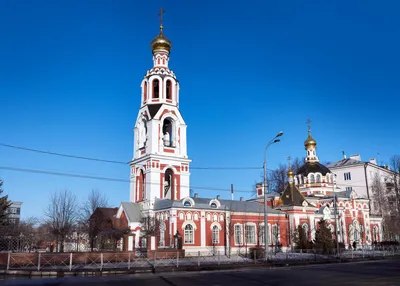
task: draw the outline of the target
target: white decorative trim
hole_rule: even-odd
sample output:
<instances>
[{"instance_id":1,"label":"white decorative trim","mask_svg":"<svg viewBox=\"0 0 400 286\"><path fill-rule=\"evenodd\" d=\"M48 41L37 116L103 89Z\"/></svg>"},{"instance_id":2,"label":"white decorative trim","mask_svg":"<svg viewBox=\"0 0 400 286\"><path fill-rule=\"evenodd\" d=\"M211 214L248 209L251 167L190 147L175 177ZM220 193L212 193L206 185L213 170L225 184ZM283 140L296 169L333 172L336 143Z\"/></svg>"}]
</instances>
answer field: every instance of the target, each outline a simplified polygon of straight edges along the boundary
<instances>
[{"instance_id":1,"label":"white decorative trim","mask_svg":"<svg viewBox=\"0 0 400 286\"><path fill-rule=\"evenodd\" d=\"M190 197L187 197L183 199L182 204L184 207L188 207L189 206L185 206L185 202L190 202L191 206L189 207L194 207L195 205L195 204L194 200Z\"/></svg>"},{"instance_id":2,"label":"white decorative trim","mask_svg":"<svg viewBox=\"0 0 400 286\"><path fill-rule=\"evenodd\" d=\"M212 230L214 226L217 226L219 230L223 230L222 229L221 225L217 222L214 221L210 226L210 230Z\"/></svg>"},{"instance_id":3,"label":"white decorative trim","mask_svg":"<svg viewBox=\"0 0 400 286\"><path fill-rule=\"evenodd\" d=\"M210 208L211 206L214 202L217 206L217 208L220 208L221 204L219 201L220 200L215 199L211 199L209 203Z\"/></svg>"},{"instance_id":4,"label":"white decorative trim","mask_svg":"<svg viewBox=\"0 0 400 286\"><path fill-rule=\"evenodd\" d=\"M192 221L185 221L182 225L181 229L182 228L183 231L185 229L186 225L192 225L194 230L197 230L197 228L196 224Z\"/></svg>"}]
</instances>

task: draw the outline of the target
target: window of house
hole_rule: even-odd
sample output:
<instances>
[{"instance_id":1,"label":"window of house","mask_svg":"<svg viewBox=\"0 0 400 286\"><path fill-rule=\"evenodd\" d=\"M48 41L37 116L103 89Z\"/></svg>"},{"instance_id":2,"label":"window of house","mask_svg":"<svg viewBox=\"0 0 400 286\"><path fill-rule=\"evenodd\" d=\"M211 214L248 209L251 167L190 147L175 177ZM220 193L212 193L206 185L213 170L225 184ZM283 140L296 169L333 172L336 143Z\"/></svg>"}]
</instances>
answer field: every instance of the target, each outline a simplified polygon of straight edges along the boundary
<instances>
[{"instance_id":1,"label":"window of house","mask_svg":"<svg viewBox=\"0 0 400 286\"><path fill-rule=\"evenodd\" d=\"M191 214L189 212L186 216L187 221L188 220L191 220L192 218Z\"/></svg>"},{"instance_id":2,"label":"window of house","mask_svg":"<svg viewBox=\"0 0 400 286\"><path fill-rule=\"evenodd\" d=\"M256 243L255 225L246 225L245 228L246 244L254 244Z\"/></svg>"},{"instance_id":3,"label":"window of house","mask_svg":"<svg viewBox=\"0 0 400 286\"><path fill-rule=\"evenodd\" d=\"M316 176L316 182L319 183L321 182L321 177L318 173Z\"/></svg>"},{"instance_id":4,"label":"window of house","mask_svg":"<svg viewBox=\"0 0 400 286\"><path fill-rule=\"evenodd\" d=\"M213 215L213 221L217 221L217 215Z\"/></svg>"},{"instance_id":5,"label":"window of house","mask_svg":"<svg viewBox=\"0 0 400 286\"><path fill-rule=\"evenodd\" d=\"M242 245L243 243L242 226L243 225L235 225L234 232L234 237L236 246L237 245Z\"/></svg>"},{"instance_id":6,"label":"window of house","mask_svg":"<svg viewBox=\"0 0 400 286\"><path fill-rule=\"evenodd\" d=\"M302 226L304 233L304 235L307 242L308 240L308 230L309 228L307 223L304 223Z\"/></svg>"},{"instance_id":7,"label":"window of house","mask_svg":"<svg viewBox=\"0 0 400 286\"><path fill-rule=\"evenodd\" d=\"M315 178L313 174L311 174L310 177L310 183L315 183Z\"/></svg>"},{"instance_id":8,"label":"window of house","mask_svg":"<svg viewBox=\"0 0 400 286\"><path fill-rule=\"evenodd\" d=\"M345 173L344 174L344 180L351 180L351 173L349 172Z\"/></svg>"},{"instance_id":9,"label":"window of house","mask_svg":"<svg viewBox=\"0 0 400 286\"><path fill-rule=\"evenodd\" d=\"M352 191L352 187L346 187L346 191L351 192Z\"/></svg>"},{"instance_id":10,"label":"window of house","mask_svg":"<svg viewBox=\"0 0 400 286\"><path fill-rule=\"evenodd\" d=\"M184 202L184 206L187 207L191 207L191 202L187 200L187 201Z\"/></svg>"},{"instance_id":11,"label":"window of house","mask_svg":"<svg viewBox=\"0 0 400 286\"><path fill-rule=\"evenodd\" d=\"M273 225L272 230L272 241L274 245L276 245L280 243L280 233L278 225Z\"/></svg>"},{"instance_id":12,"label":"window of house","mask_svg":"<svg viewBox=\"0 0 400 286\"><path fill-rule=\"evenodd\" d=\"M187 244L193 244L194 242L194 235L193 226L189 224L185 226L184 233L184 243Z\"/></svg>"},{"instance_id":13,"label":"window of house","mask_svg":"<svg viewBox=\"0 0 400 286\"><path fill-rule=\"evenodd\" d=\"M211 219L211 215L209 214L207 214L207 221L210 221Z\"/></svg>"},{"instance_id":14,"label":"window of house","mask_svg":"<svg viewBox=\"0 0 400 286\"><path fill-rule=\"evenodd\" d=\"M194 220L198 220L198 214L196 214L198 213L194 214Z\"/></svg>"},{"instance_id":15,"label":"window of house","mask_svg":"<svg viewBox=\"0 0 400 286\"><path fill-rule=\"evenodd\" d=\"M265 244L265 230L264 225L260 225L259 228L259 234L260 244Z\"/></svg>"},{"instance_id":16,"label":"window of house","mask_svg":"<svg viewBox=\"0 0 400 286\"><path fill-rule=\"evenodd\" d=\"M160 247L164 247L165 245L165 230L166 228L165 223L161 223L163 224L160 224L160 229L159 244Z\"/></svg>"},{"instance_id":17,"label":"window of house","mask_svg":"<svg viewBox=\"0 0 400 286\"><path fill-rule=\"evenodd\" d=\"M212 229L212 243L214 244L218 244L219 242L219 230L217 226L214 226Z\"/></svg>"},{"instance_id":18,"label":"window of house","mask_svg":"<svg viewBox=\"0 0 400 286\"><path fill-rule=\"evenodd\" d=\"M184 217L183 213L180 213L179 215L179 219L182 220L184 219Z\"/></svg>"},{"instance_id":19,"label":"window of house","mask_svg":"<svg viewBox=\"0 0 400 286\"><path fill-rule=\"evenodd\" d=\"M213 208L217 208L217 204L216 203L212 203L209 205Z\"/></svg>"}]
</instances>

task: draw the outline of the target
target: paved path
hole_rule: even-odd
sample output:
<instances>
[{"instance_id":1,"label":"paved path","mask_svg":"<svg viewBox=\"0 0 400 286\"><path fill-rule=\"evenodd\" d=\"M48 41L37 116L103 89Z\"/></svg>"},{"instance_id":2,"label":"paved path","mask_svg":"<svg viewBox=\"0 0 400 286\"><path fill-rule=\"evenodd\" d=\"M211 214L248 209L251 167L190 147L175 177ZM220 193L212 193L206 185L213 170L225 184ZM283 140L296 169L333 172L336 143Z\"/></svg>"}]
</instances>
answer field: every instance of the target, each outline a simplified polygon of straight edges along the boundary
<instances>
[{"instance_id":1,"label":"paved path","mask_svg":"<svg viewBox=\"0 0 400 286\"><path fill-rule=\"evenodd\" d=\"M356 285L372 285L376 286L387 285L400 285L400 260L387 260L383 261L374 261L354 263L331 264L265 269L251 269L220 271L196 272L183 272L151 274L141 274L106 277L94 277L82 278L76 277L56 279L57 278L33 279L29 280L25 279L12 279L0 281L0 285L82 285L93 285L97 286L110 285L183 286L194 286L198 285L217 286L222 286L226 285L233 286L246 285L244 286L260 285L283 286L322 285L326 286L333 285L337 286Z\"/></svg>"}]
</instances>

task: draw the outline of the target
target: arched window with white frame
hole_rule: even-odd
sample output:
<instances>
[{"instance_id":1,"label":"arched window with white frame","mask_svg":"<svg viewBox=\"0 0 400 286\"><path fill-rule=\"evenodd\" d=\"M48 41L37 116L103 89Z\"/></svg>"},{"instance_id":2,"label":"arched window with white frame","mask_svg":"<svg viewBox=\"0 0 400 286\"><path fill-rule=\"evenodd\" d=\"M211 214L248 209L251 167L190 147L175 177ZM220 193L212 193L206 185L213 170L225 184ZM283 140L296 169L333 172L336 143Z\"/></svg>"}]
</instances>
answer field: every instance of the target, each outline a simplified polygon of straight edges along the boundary
<instances>
[{"instance_id":1,"label":"arched window with white frame","mask_svg":"<svg viewBox=\"0 0 400 286\"><path fill-rule=\"evenodd\" d=\"M219 242L219 229L217 225L214 225L212 229L212 243L214 244L218 244Z\"/></svg>"},{"instance_id":2,"label":"arched window with white frame","mask_svg":"<svg viewBox=\"0 0 400 286\"><path fill-rule=\"evenodd\" d=\"M160 247L164 247L165 245L165 233L166 227L165 222L161 222L160 225L160 230L159 228L160 233L159 238L159 245Z\"/></svg>"},{"instance_id":3,"label":"arched window with white frame","mask_svg":"<svg viewBox=\"0 0 400 286\"><path fill-rule=\"evenodd\" d=\"M278 225L276 224L272 226L272 244L275 245L279 245L280 243L280 230Z\"/></svg>"},{"instance_id":4,"label":"arched window with white frame","mask_svg":"<svg viewBox=\"0 0 400 286\"><path fill-rule=\"evenodd\" d=\"M193 244L194 242L194 230L192 225L191 224L187 224L185 227L184 232L184 243L187 244Z\"/></svg>"}]
</instances>

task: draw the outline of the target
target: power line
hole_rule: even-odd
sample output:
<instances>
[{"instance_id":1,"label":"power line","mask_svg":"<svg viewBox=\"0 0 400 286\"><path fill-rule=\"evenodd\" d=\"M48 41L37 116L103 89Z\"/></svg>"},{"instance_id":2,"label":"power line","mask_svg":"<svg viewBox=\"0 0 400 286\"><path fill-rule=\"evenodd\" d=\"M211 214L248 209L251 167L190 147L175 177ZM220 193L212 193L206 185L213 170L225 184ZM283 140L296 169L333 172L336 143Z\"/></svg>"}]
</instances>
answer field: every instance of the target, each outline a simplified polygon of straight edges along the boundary
<instances>
[{"instance_id":1,"label":"power line","mask_svg":"<svg viewBox=\"0 0 400 286\"><path fill-rule=\"evenodd\" d=\"M109 163L124 165L127 165L131 162L125 162L121 161L111 160L97 158L82 156L75 155L62 153L47 151L43 150L24 147L13 145L2 143L0 143L0 146L26 151L50 155L70 158L77 159L93 161ZM191 169L196 170L245 170L258 169L262 169L262 167L190 167Z\"/></svg>"},{"instance_id":2,"label":"power line","mask_svg":"<svg viewBox=\"0 0 400 286\"><path fill-rule=\"evenodd\" d=\"M71 158L78 159L95 161L102 162L118 164L122 164L126 165L130 162L125 162L110 160L101 159L88 157L73 155L61 153L59 153L47 151L35 149L24 147L0 143L0 146L17 149L21 150L28 151L45 154L58 156Z\"/></svg>"},{"instance_id":3,"label":"power line","mask_svg":"<svg viewBox=\"0 0 400 286\"><path fill-rule=\"evenodd\" d=\"M97 176L84 175L59 172L39 170L34 169L18 168L14 167L0 166L0 169L12 171L17 171L19 172L32 173L50 175L79 178L99 180L108 181L121 182L128 183L131 181L126 179L112 178ZM222 191L231 192L231 189L226 189L214 187L198 186L193 186L179 185L182 187L186 187L195 189L199 189L217 191ZM251 193L255 191L241 190L235 190L235 192L240 193ZM159 182L146 182L146 184L159 185Z\"/></svg>"}]
</instances>

